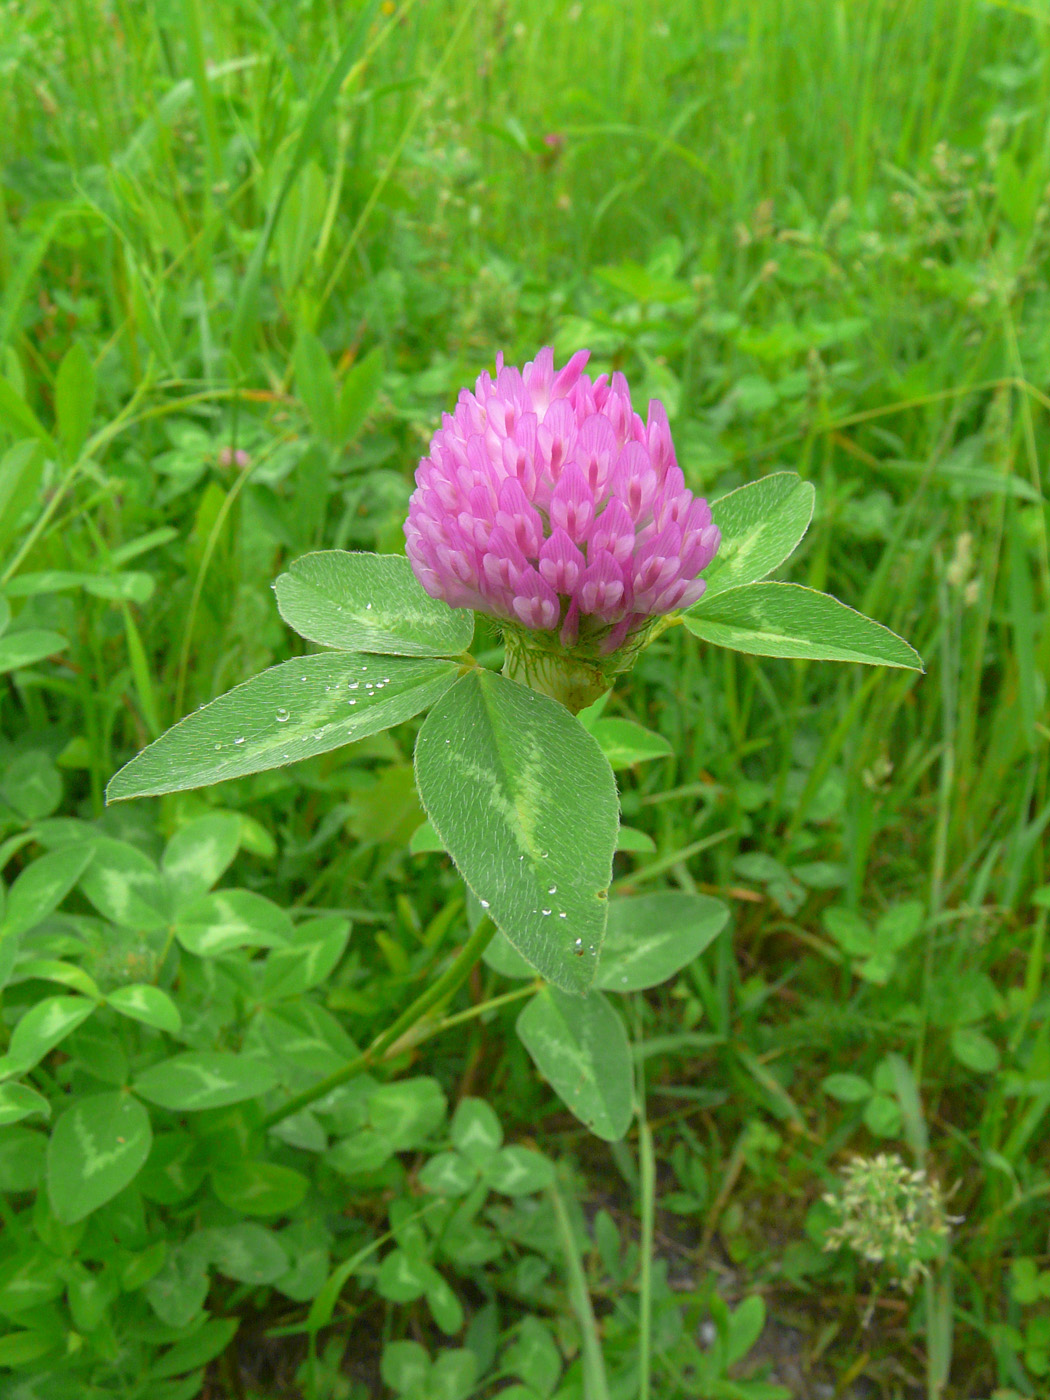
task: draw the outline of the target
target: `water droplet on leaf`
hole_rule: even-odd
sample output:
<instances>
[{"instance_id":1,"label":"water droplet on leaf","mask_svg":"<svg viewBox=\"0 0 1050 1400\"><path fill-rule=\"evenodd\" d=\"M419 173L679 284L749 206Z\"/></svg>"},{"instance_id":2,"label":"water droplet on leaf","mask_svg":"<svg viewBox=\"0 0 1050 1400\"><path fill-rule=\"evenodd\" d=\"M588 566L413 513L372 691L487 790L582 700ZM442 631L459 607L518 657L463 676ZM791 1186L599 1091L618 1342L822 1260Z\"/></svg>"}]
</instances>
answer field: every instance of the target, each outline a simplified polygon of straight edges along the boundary
<instances>
[{"instance_id":1,"label":"water droplet on leaf","mask_svg":"<svg viewBox=\"0 0 1050 1400\"><path fill-rule=\"evenodd\" d=\"M288 721L290 717L290 712L283 707L276 710L275 717L277 723L284 723Z\"/></svg>"}]
</instances>

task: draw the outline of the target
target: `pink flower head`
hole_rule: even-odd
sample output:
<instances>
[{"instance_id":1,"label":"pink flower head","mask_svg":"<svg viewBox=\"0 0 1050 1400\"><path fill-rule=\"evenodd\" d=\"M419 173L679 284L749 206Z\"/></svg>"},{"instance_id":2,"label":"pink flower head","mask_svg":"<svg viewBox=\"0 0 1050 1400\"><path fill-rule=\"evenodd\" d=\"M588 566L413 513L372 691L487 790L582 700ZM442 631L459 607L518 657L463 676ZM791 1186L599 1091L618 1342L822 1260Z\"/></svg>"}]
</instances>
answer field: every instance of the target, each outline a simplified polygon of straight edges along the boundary
<instances>
[{"instance_id":1,"label":"pink flower head","mask_svg":"<svg viewBox=\"0 0 1050 1400\"><path fill-rule=\"evenodd\" d=\"M626 380L621 373L591 379L584 371L590 352L579 351L556 373L552 348L546 348L521 370L496 362L496 379L482 372L473 393L463 389L453 413L446 415L417 471L405 529L408 558L427 593L458 607L471 607L527 630L554 633L565 649L583 644L605 656L625 646L653 617L692 605L706 587L698 575L711 561L721 541L707 502L688 491L676 461L665 409L651 400L646 422L633 410Z\"/></svg>"}]
</instances>

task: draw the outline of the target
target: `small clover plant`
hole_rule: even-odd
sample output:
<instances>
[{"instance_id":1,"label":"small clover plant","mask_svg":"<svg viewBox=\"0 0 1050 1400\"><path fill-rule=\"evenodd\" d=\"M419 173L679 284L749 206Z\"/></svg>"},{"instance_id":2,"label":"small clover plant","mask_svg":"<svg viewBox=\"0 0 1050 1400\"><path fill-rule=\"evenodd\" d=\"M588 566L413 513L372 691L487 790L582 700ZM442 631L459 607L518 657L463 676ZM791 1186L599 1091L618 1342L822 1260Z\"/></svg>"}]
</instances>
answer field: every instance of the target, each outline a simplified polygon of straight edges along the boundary
<instances>
[{"instance_id":1,"label":"small clover plant","mask_svg":"<svg viewBox=\"0 0 1050 1400\"><path fill-rule=\"evenodd\" d=\"M709 504L686 489L662 406L651 402L646 422L633 410L624 376L588 378L582 351L557 373L548 349L520 371L503 365L462 394L421 462L405 528L408 557L320 550L294 561L274 585L281 616L305 639L328 649L274 666L186 717L120 769L108 787L109 801L187 789L284 765L337 748L427 712L415 746L415 776L429 824L416 848L447 850L470 889L473 930L453 964L372 1048L384 1050L447 999L482 955L507 975L541 978L518 1020L519 1035L541 1071L571 1110L601 1138L621 1138L634 1112L632 1058L623 1024L607 995L657 985L699 954L723 928L729 913L716 899L675 894L609 900L613 855L621 839L614 763L667 753L660 736L600 715L607 690L657 634L679 623L708 645L773 657L849 661L921 670L921 659L903 639L827 595L796 584L765 581L794 551L812 519L814 488L790 472L775 473ZM476 610L497 618L507 643L502 675L469 653ZM270 1115L273 1122L299 1111L363 1068L368 1056L354 1059ZM318 932L315 955L329 966L339 929ZM153 1072L158 1081L203 1070L171 1062ZM68 1018L87 1010L74 995L63 999Z\"/></svg>"}]
</instances>

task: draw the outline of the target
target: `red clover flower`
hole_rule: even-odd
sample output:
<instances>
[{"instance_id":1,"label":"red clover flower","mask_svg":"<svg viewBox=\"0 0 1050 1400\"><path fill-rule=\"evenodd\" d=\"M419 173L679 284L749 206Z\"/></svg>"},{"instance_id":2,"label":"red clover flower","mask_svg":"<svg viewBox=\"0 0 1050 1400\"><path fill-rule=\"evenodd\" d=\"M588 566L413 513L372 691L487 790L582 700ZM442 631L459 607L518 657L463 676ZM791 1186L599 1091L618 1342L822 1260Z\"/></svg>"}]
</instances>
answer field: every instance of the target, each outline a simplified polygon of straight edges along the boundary
<instances>
[{"instance_id":1,"label":"red clover flower","mask_svg":"<svg viewBox=\"0 0 1050 1400\"><path fill-rule=\"evenodd\" d=\"M696 603L706 587L698 575L712 560L721 538L707 502L689 492L675 457L666 413L660 401L650 401L646 423L634 409L623 373L591 379L584 371L590 352L581 349L556 373L552 348L546 348L520 370L496 360L496 377L481 373L474 392L462 390L453 414L446 414L417 470L405 529L408 558L429 596L499 618L516 652L538 653L563 662L586 661L596 673L625 669L614 658L634 655L650 634L654 619Z\"/></svg>"}]
</instances>

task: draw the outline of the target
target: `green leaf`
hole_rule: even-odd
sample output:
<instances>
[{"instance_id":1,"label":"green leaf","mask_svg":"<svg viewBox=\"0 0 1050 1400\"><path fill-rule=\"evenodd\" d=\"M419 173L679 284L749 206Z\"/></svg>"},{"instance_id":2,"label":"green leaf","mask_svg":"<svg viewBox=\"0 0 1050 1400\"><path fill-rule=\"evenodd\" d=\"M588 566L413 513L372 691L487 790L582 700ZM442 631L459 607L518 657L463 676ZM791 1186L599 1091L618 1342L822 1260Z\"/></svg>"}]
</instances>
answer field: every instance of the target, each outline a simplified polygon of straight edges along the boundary
<instances>
[{"instance_id":1,"label":"green leaf","mask_svg":"<svg viewBox=\"0 0 1050 1400\"><path fill-rule=\"evenodd\" d=\"M149 1154L152 1136L148 1110L125 1092L109 1092L82 1098L57 1121L47 1149L47 1186L52 1209L60 1221L69 1224L82 1219L121 1191L139 1173Z\"/></svg>"},{"instance_id":2,"label":"green leaf","mask_svg":"<svg viewBox=\"0 0 1050 1400\"><path fill-rule=\"evenodd\" d=\"M53 447L53 439L30 408L23 398L5 377L0 377L0 423L5 424L10 432L19 437L35 437L42 443Z\"/></svg>"},{"instance_id":3,"label":"green leaf","mask_svg":"<svg viewBox=\"0 0 1050 1400\"><path fill-rule=\"evenodd\" d=\"M441 600L430 598L417 579L406 556L332 550L310 553L294 561L274 585L279 610L284 620L307 640L342 650L406 656L455 656L469 647L475 626L470 609L454 609Z\"/></svg>"},{"instance_id":4,"label":"green leaf","mask_svg":"<svg viewBox=\"0 0 1050 1400\"><path fill-rule=\"evenodd\" d=\"M617 847L617 852L649 854L656 853L656 845L652 838L646 833L635 828L621 825L618 836Z\"/></svg>"},{"instance_id":5,"label":"green leaf","mask_svg":"<svg viewBox=\"0 0 1050 1400\"><path fill-rule=\"evenodd\" d=\"M853 910L844 907L832 905L823 911L822 920L827 931L842 950L852 957L870 957L875 951L875 941L872 933L864 919Z\"/></svg>"},{"instance_id":6,"label":"green leaf","mask_svg":"<svg viewBox=\"0 0 1050 1400\"><path fill-rule=\"evenodd\" d=\"M488 1103L481 1099L463 1098L457 1107L451 1123L451 1139L454 1146L465 1158L479 1165L490 1160L502 1145L503 1131L496 1114Z\"/></svg>"},{"instance_id":7,"label":"green leaf","mask_svg":"<svg viewBox=\"0 0 1050 1400\"><path fill-rule=\"evenodd\" d=\"M277 1083L277 1071L268 1061L221 1052L186 1052L152 1066L137 1076L133 1087L144 1098L163 1107L178 1111L197 1111L219 1107L262 1096Z\"/></svg>"},{"instance_id":8,"label":"green leaf","mask_svg":"<svg viewBox=\"0 0 1050 1400\"><path fill-rule=\"evenodd\" d=\"M93 859L86 868L80 882L81 890L104 918L123 927L138 930L153 930L166 926L170 920L170 906L167 889L154 862L143 851L129 843L109 838L102 838L95 842Z\"/></svg>"},{"instance_id":9,"label":"green leaf","mask_svg":"<svg viewBox=\"0 0 1050 1400\"><path fill-rule=\"evenodd\" d=\"M350 933L350 921L338 915L328 915L302 925L297 929L289 946L276 948L266 959L260 993L265 1000L295 997L324 981L331 973L344 954Z\"/></svg>"},{"instance_id":10,"label":"green leaf","mask_svg":"<svg viewBox=\"0 0 1050 1400\"><path fill-rule=\"evenodd\" d=\"M208 1293L209 1279L204 1261L192 1238L171 1251L162 1267L146 1284L144 1292L154 1312L167 1326L181 1330L191 1325L199 1316Z\"/></svg>"},{"instance_id":11,"label":"green leaf","mask_svg":"<svg viewBox=\"0 0 1050 1400\"><path fill-rule=\"evenodd\" d=\"M536 970L511 944L502 932L497 931L483 953L483 959L487 966L501 975L510 978L535 978Z\"/></svg>"},{"instance_id":12,"label":"green leaf","mask_svg":"<svg viewBox=\"0 0 1050 1400\"><path fill-rule=\"evenodd\" d=\"M896 1100L880 1093L876 1093L868 1101L864 1110L863 1117L865 1124L874 1135L882 1137L896 1137L901 1130L901 1115L900 1108Z\"/></svg>"},{"instance_id":13,"label":"green leaf","mask_svg":"<svg viewBox=\"0 0 1050 1400\"><path fill-rule=\"evenodd\" d=\"M51 1107L47 1099L28 1086L16 1083L0 1083L0 1128L32 1116L39 1116L47 1120L51 1114Z\"/></svg>"},{"instance_id":14,"label":"green leaf","mask_svg":"<svg viewBox=\"0 0 1050 1400\"><path fill-rule=\"evenodd\" d=\"M38 1002L23 1015L14 1029L7 1054L4 1059L7 1063L6 1073L21 1073L35 1065L54 1047L86 1019L95 1009L96 1002L81 996L54 996Z\"/></svg>"},{"instance_id":15,"label":"green leaf","mask_svg":"<svg viewBox=\"0 0 1050 1400\"><path fill-rule=\"evenodd\" d=\"M669 742L661 735L627 719L619 718L600 718L590 726L590 730L614 770L624 769L638 763L674 755Z\"/></svg>"},{"instance_id":16,"label":"green leaf","mask_svg":"<svg viewBox=\"0 0 1050 1400\"><path fill-rule=\"evenodd\" d=\"M1000 1061L999 1049L990 1038L978 1030L968 1027L957 1027L951 1034L951 1047L954 1058L968 1068L983 1074L991 1073L998 1069Z\"/></svg>"},{"instance_id":17,"label":"green leaf","mask_svg":"<svg viewBox=\"0 0 1050 1400\"><path fill-rule=\"evenodd\" d=\"M224 1351L232 1340L239 1325L239 1318L208 1319L189 1336L182 1339L162 1353L150 1368L149 1376L152 1381L184 1374L204 1366Z\"/></svg>"},{"instance_id":18,"label":"green leaf","mask_svg":"<svg viewBox=\"0 0 1050 1400\"><path fill-rule=\"evenodd\" d=\"M197 1235L197 1244L216 1268L228 1278L258 1286L272 1283L286 1273L291 1263L287 1252L276 1235L264 1226L247 1221L206 1230Z\"/></svg>"},{"instance_id":19,"label":"green leaf","mask_svg":"<svg viewBox=\"0 0 1050 1400\"><path fill-rule=\"evenodd\" d=\"M848 1073L835 1073L825 1077L821 1084L822 1089L830 1096L840 1102L849 1103L865 1101L870 1098L873 1092L871 1084L859 1075Z\"/></svg>"},{"instance_id":20,"label":"green leaf","mask_svg":"<svg viewBox=\"0 0 1050 1400\"><path fill-rule=\"evenodd\" d=\"M68 641L59 633L43 629L27 629L15 632L7 632L0 639L0 674L30 666L68 647Z\"/></svg>"},{"instance_id":21,"label":"green leaf","mask_svg":"<svg viewBox=\"0 0 1050 1400\"><path fill-rule=\"evenodd\" d=\"M18 1192L35 1190L42 1179L46 1146L46 1139L38 1132L19 1127L9 1127L0 1137L0 1190L7 1192Z\"/></svg>"},{"instance_id":22,"label":"green leaf","mask_svg":"<svg viewBox=\"0 0 1050 1400\"><path fill-rule=\"evenodd\" d=\"M921 932L925 917L925 907L921 901L907 901L893 906L879 917L874 932L874 942L877 948L897 952L909 945Z\"/></svg>"},{"instance_id":23,"label":"green leaf","mask_svg":"<svg viewBox=\"0 0 1050 1400\"><path fill-rule=\"evenodd\" d=\"M443 1121L446 1110L445 1096L438 1081L427 1075L382 1085L372 1093L368 1102L368 1114L371 1125L391 1151L402 1151L417 1147L427 1140Z\"/></svg>"},{"instance_id":24,"label":"green leaf","mask_svg":"<svg viewBox=\"0 0 1050 1400\"><path fill-rule=\"evenodd\" d=\"M384 358L382 348L376 347L350 368L344 379L338 402L338 435L344 444L354 443L359 435L378 395L384 371Z\"/></svg>"},{"instance_id":25,"label":"green leaf","mask_svg":"<svg viewBox=\"0 0 1050 1400\"><path fill-rule=\"evenodd\" d=\"M18 441L0 456L0 543L5 542L14 535L25 515L36 498L41 486L45 456L45 445L38 440ZM11 580L5 588L11 597Z\"/></svg>"},{"instance_id":26,"label":"green leaf","mask_svg":"<svg viewBox=\"0 0 1050 1400\"><path fill-rule=\"evenodd\" d=\"M455 681L458 669L452 661L347 654L318 654L284 662L252 678L183 719L119 770L106 789L108 802L183 790L266 770L324 753L407 720L435 702Z\"/></svg>"},{"instance_id":27,"label":"green leaf","mask_svg":"<svg viewBox=\"0 0 1050 1400\"><path fill-rule=\"evenodd\" d=\"M57 1348L60 1340L52 1333L27 1330L10 1331L0 1339L0 1367L5 1370L30 1365Z\"/></svg>"},{"instance_id":28,"label":"green leaf","mask_svg":"<svg viewBox=\"0 0 1050 1400\"><path fill-rule=\"evenodd\" d=\"M92 422L96 399L96 376L91 357L79 339L69 349L58 368L55 384L55 408L59 438L65 448L68 460L75 461L79 456Z\"/></svg>"},{"instance_id":29,"label":"green leaf","mask_svg":"<svg viewBox=\"0 0 1050 1400\"><path fill-rule=\"evenodd\" d=\"M536 1192L547 1188L553 1180L553 1169L550 1162L538 1152L519 1145L511 1145L502 1149L490 1160L483 1164L483 1177L491 1189L513 1197Z\"/></svg>"},{"instance_id":30,"label":"green leaf","mask_svg":"<svg viewBox=\"0 0 1050 1400\"><path fill-rule=\"evenodd\" d=\"M175 1003L166 992L149 984L131 984L114 989L106 998L107 1003L121 1014L158 1030L175 1034L182 1028L181 1016Z\"/></svg>"},{"instance_id":31,"label":"green leaf","mask_svg":"<svg viewBox=\"0 0 1050 1400\"><path fill-rule=\"evenodd\" d=\"M477 1169L457 1152L443 1152L430 1157L419 1172L418 1181L427 1190L444 1197L453 1197L465 1195L475 1184L478 1178Z\"/></svg>"},{"instance_id":32,"label":"green leaf","mask_svg":"<svg viewBox=\"0 0 1050 1400\"><path fill-rule=\"evenodd\" d=\"M214 813L196 819L182 828L169 840L161 861L161 868L178 905L204 895L218 880L236 856L241 842L242 824L239 817L231 814Z\"/></svg>"},{"instance_id":33,"label":"green leaf","mask_svg":"<svg viewBox=\"0 0 1050 1400\"><path fill-rule=\"evenodd\" d=\"M758 1340L764 1328L766 1313L764 1298L759 1294L753 1294L743 1300L730 1315L726 1339L725 1361L727 1365L732 1365L744 1358Z\"/></svg>"},{"instance_id":34,"label":"green leaf","mask_svg":"<svg viewBox=\"0 0 1050 1400\"><path fill-rule=\"evenodd\" d=\"M633 1068L631 1054L622 1021L605 997L595 991L581 1001L553 987L541 990L524 1008L517 1020L517 1033L541 1073L571 1112L599 1137L611 1141L620 1139L628 1129L633 1109Z\"/></svg>"},{"instance_id":35,"label":"green leaf","mask_svg":"<svg viewBox=\"0 0 1050 1400\"><path fill-rule=\"evenodd\" d=\"M722 539L716 556L704 574L707 587L697 607L702 609L713 596L728 589L760 581L790 557L806 532L812 517L815 495L814 486L790 472L779 472L742 486L711 504L712 519L721 529Z\"/></svg>"},{"instance_id":36,"label":"green leaf","mask_svg":"<svg viewBox=\"0 0 1050 1400\"><path fill-rule=\"evenodd\" d=\"M212 1186L215 1194L223 1204L245 1215L267 1217L284 1215L292 1211L303 1201L310 1184L308 1177L293 1169L273 1162L245 1160L212 1171Z\"/></svg>"},{"instance_id":37,"label":"green leaf","mask_svg":"<svg viewBox=\"0 0 1050 1400\"><path fill-rule=\"evenodd\" d=\"M696 636L712 644L750 654L784 658L843 661L923 670L922 660L909 644L886 628L827 595L794 583L758 583L721 592L684 615L685 626Z\"/></svg>"},{"instance_id":38,"label":"green leaf","mask_svg":"<svg viewBox=\"0 0 1050 1400\"><path fill-rule=\"evenodd\" d=\"M670 891L615 900L610 904L607 934L595 986L614 992L632 992L660 985L695 958L717 937L728 921L730 911L720 900Z\"/></svg>"},{"instance_id":39,"label":"green leaf","mask_svg":"<svg viewBox=\"0 0 1050 1400\"><path fill-rule=\"evenodd\" d=\"M307 411L316 435L329 442L335 442L337 435L336 398L336 381L327 352L318 337L304 330L299 336L293 355L296 391Z\"/></svg>"},{"instance_id":40,"label":"green leaf","mask_svg":"<svg viewBox=\"0 0 1050 1400\"><path fill-rule=\"evenodd\" d=\"M8 893L7 902L0 928L0 942L10 937L17 937L31 929L50 916L77 882L94 855L94 847L90 845L75 845L46 853L27 866L14 881Z\"/></svg>"},{"instance_id":41,"label":"green leaf","mask_svg":"<svg viewBox=\"0 0 1050 1400\"><path fill-rule=\"evenodd\" d=\"M381 1365L381 1376L386 1385L400 1394L404 1395L414 1390L419 1391L430 1375L432 1365L429 1355L421 1345L411 1340L388 1342L383 1350Z\"/></svg>"},{"instance_id":42,"label":"green leaf","mask_svg":"<svg viewBox=\"0 0 1050 1400\"><path fill-rule=\"evenodd\" d=\"M593 980L605 930L607 897L618 824L617 796L612 771L593 737L559 703L489 671L475 670L463 678L433 709L421 728L416 747L416 775L422 802L437 833L472 891L513 945L544 977L565 990L583 993Z\"/></svg>"},{"instance_id":43,"label":"green leaf","mask_svg":"<svg viewBox=\"0 0 1050 1400\"><path fill-rule=\"evenodd\" d=\"M232 889L216 891L203 896L178 913L175 924L176 937L186 950L200 957L214 957L241 947L275 947L290 943L294 935L294 927L287 913L271 901L253 891Z\"/></svg>"}]
</instances>

